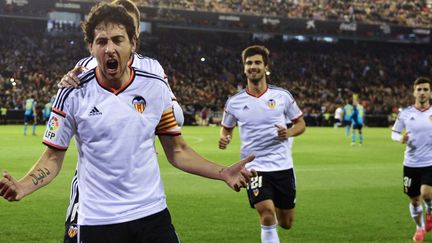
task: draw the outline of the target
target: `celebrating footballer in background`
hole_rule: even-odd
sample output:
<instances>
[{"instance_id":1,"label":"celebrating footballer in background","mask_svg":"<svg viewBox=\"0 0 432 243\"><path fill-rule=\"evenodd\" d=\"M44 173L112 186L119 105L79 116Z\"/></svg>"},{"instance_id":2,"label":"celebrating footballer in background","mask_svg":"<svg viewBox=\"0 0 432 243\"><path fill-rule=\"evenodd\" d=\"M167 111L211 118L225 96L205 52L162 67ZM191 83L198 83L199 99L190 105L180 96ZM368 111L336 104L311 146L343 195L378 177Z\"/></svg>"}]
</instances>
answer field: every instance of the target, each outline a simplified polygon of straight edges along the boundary
<instances>
[{"instance_id":1,"label":"celebrating footballer in background","mask_svg":"<svg viewBox=\"0 0 432 243\"><path fill-rule=\"evenodd\" d=\"M259 176L252 178L248 187L248 194L250 205L256 209L260 217L261 231L261 239L263 243L279 243L279 237L277 231L278 225L285 229L290 229L293 225L296 196L296 184L291 151L292 145L292 137L302 134L305 130L305 123L303 115L289 91L268 84L266 78L269 62L269 50L263 46L251 46L242 51L242 59L244 67L244 72L247 78L247 88L231 97L226 103L220 135L219 148L225 149L232 139L233 129L237 124L240 130L241 150L241 157L245 159L250 152L256 155L255 160L247 165L247 169L255 169Z\"/></svg>"},{"instance_id":2,"label":"celebrating footballer in background","mask_svg":"<svg viewBox=\"0 0 432 243\"><path fill-rule=\"evenodd\" d=\"M432 230L432 110L431 106L432 90L432 81L427 78L421 77L415 80L413 87L413 95L415 99L415 104L401 111L393 127L392 138L395 141L406 144L404 163L404 175L403 180L404 192L410 198L409 211L416 225L416 231L412 240L419 242L423 241L426 233ZM423 202L426 210L426 222L424 222L423 207Z\"/></svg>"}]
</instances>

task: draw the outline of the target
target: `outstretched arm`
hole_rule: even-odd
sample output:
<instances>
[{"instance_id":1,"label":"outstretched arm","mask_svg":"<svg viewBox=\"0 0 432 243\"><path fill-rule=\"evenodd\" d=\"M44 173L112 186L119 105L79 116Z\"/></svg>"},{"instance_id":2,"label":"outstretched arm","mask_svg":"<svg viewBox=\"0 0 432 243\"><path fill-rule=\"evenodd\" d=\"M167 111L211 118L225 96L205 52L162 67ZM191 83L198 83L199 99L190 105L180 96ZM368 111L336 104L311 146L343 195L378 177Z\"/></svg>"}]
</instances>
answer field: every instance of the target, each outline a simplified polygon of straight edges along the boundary
<instances>
[{"instance_id":1,"label":"outstretched arm","mask_svg":"<svg viewBox=\"0 0 432 243\"><path fill-rule=\"evenodd\" d=\"M19 201L24 197L30 194L51 182L58 174L61 168L64 159L65 151L56 150L48 147L45 151L40 158L25 176L18 181L10 174L5 170L3 173L3 178L0 179L0 196L4 198L9 201Z\"/></svg>"},{"instance_id":2,"label":"outstretched arm","mask_svg":"<svg viewBox=\"0 0 432 243\"><path fill-rule=\"evenodd\" d=\"M245 187L250 180L250 178L256 176L256 171L249 171L245 169L245 164L253 160L255 156L250 156L228 167L214 163L204 158L187 145L182 136L171 136L159 135L159 138L168 160L172 165L179 169L189 173L213 179L222 180L226 182L229 187L236 191L240 191L240 187Z\"/></svg>"}]
</instances>

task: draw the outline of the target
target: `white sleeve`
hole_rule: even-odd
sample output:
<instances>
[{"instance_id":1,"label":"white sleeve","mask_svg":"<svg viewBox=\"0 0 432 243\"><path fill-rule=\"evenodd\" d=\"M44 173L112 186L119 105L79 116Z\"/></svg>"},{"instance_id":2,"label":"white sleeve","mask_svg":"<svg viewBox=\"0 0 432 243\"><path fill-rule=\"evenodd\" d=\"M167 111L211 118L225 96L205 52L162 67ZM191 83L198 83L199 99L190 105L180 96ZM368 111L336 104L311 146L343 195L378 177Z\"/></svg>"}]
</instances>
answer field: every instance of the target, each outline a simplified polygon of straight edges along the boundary
<instances>
[{"instance_id":1,"label":"white sleeve","mask_svg":"<svg viewBox=\"0 0 432 243\"><path fill-rule=\"evenodd\" d=\"M391 138L393 141L400 142L402 138L402 136L399 132L393 131L392 130L391 137Z\"/></svg>"},{"instance_id":2,"label":"white sleeve","mask_svg":"<svg viewBox=\"0 0 432 243\"><path fill-rule=\"evenodd\" d=\"M286 101L285 110L286 118L290 120L291 121L293 121L301 117L303 114L299 107L298 106L292 95L287 91L288 95L285 97L287 97Z\"/></svg>"},{"instance_id":3,"label":"white sleeve","mask_svg":"<svg viewBox=\"0 0 432 243\"><path fill-rule=\"evenodd\" d=\"M57 94L53 105L51 114L47 124L45 132L43 138L43 143L48 146L61 150L67 150L70 143L71 137L75 134L76 130L75 120L72 116L73 112L70 110L71 104L71 99L67 97L73 92L73 88L67 88L65 89L60 89Z\"/></svg>"},{"instance_id":4,"label":"white sleeve","mask_svg":"<svg viewBox=\"0 0 432 243\"><path fill-rule=\"evenodd\" d=\"M228 128L232 128L236 126L237 120L233 113L230 110L229 105L229 101L231 100L228 100L225 107L222 120L221 123L222 126Z\"/></svg>"}]
</instances>

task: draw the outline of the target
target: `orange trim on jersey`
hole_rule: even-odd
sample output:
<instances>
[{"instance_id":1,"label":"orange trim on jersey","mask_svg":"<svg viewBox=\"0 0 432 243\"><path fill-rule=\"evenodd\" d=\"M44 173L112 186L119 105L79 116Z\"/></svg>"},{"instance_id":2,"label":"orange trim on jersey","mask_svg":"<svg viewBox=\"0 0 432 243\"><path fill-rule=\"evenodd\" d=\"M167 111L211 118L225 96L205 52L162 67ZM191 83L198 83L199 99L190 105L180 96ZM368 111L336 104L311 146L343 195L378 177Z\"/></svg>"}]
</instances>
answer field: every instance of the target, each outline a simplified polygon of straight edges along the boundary
<instances>
[{"instance_id":1,"label":"orange trim on jersey","mask_svg":"<svg viewBox=\"0 0 432 243\"><path fill-rule=\"evenodd\" d=\"M297 117L291 120L291 121L295 121L303 117L303 114L302 114Z\"/></svg>"},{"instance_id":2,"label":"orange trim on jersey","mask_svg":"<svg viewBox=\"0 0 432 243\"><path fill-rule=\"evenodd\" d=\"M61 116L66 117L67 114L62 111L57 109L58 108L52 107L52 111L57 114Z\"/></svg>"},{"instance_id":3,"label":"orange trim on jersey","mask_svg":"<svg viewBox=\"0 0 432 243\"><path fill-rule=\"evenodd\" d=\"M229 127L223 124L221 124L221 126L227 129L231 129L235 128L235 124L233 127Z\"/></svg>"},{"instance_id":4,"label":"orange trim on jersey","mask_svg":"<svg viewBox=\"0 0 432 243\"><path fill-rule=\"evenodd\" d=\"M60 150L65 151L69 148L67 147L65 147L53 144L44 140L43 142L42 140L42 143L49 147L53 147L52 148Z\"/></svg>"},{"instance_id":5,"label":"orange trim on jersey","mask_svg":"<svg viewBox=\"0 0 432 243\"><path fill-rule=\"evenodd\" d=\"M96 79L100 86L116 95L123 91L131 84L134 79L135 75L135 72L133 68L129 67L128 67L130 70L131 71L129 80L119 88L117 89L111 87L105 83L101 77L100 71L98 67L96 69Z\"/></svg>"},{"instance_id":6,"label":"orange trim on jersey","mask_svg":"<svg viewBox=\"0 0 432 243\"><path fill-rule=\"evenodd\" d=\"M261 97L263 94L267 92L268 88L268 84L266 84L266 89L261 93L257 95L255 95L251 93L250 92L248 87L246 87L246 93L249 94L249 95L254 97L257 98Z\"/></svg>"}]
</instances>

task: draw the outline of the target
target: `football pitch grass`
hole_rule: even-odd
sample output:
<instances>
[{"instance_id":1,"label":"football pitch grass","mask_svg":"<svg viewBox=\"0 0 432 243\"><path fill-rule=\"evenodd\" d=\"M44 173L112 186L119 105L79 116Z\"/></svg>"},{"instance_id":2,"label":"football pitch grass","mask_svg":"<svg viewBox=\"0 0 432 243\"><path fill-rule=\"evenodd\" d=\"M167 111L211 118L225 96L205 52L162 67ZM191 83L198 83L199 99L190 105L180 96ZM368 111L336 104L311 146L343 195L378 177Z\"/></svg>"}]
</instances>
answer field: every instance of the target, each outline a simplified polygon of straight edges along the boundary
<instances>
[{"instance_id":1,"label":"football pitch grass","mask_svg":"<svg viewBox=\"0 0 432 243\"><path fill-rule=\"evenodd\" d=\"M342 128L316 128L308 127L303 135L295 139L293 153L297 182L297 203L294 227L289 231L278 228L281 242L409 242L416 228L408 212L408 198L402 193L402 165L404 146L390 140L390 128L364 128L365 141L363 146L350 146L350 138L346 137ZM166 160L163 152L157 143L160 166L168 203L175 227L183 243L251 243L260 242L260 229L257 213L249 207L245 192L236 193L228 188L223 182L206 179L185 173L171 166ZM67 152L62 171L51 184L18 202L11 203L0 199L0 243L58 243L62 241L64 229L63 225L69 196L70 182L75 170L77 156L76 147L72 144ZM45 127L40 126L36 129L38 136L22 136L22 126L0 126L0 169L7 169L17 178L23 176L38 158L45 148L41 143L41 136ZM182 131L185 139L194 149L209 159L228 164L239 160L239 136L236 128L233 140L228 149L224 151L217 149L219 127L184 127ZM425 242L432 242L432 233L426 235Z\"/></svg>"}]
</instances>

